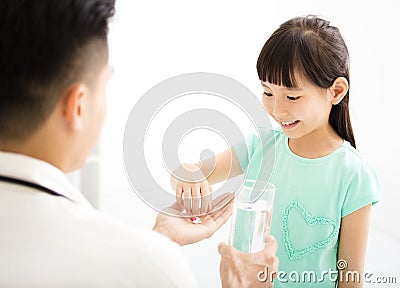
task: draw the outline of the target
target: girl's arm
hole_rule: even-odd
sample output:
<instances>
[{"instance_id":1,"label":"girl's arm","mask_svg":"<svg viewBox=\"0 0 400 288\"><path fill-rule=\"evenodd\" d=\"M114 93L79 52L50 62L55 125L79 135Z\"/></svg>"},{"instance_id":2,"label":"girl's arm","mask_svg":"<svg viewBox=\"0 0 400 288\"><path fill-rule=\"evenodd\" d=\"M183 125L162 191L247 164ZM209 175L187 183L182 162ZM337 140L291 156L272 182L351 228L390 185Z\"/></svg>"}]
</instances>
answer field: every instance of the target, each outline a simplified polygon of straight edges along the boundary
<instances>
[{"instance_id":1,"label":"girl's arm","mask_svg":"<svg viewBox=\"0 0 400 288\"><path fill-rule=\"evenodd\" d=\"M206 179L208 183L212 185L221 182L225 180L239 175L243 173L242 169L234 148L233 147L215 156L215 168L211 174L206 172L211 170L210 167L214 166L214 159L208 159L200 163L200 162L193 164L183 164L176 169L183 167L188 170L201 170L204 175L209 174ZM175 177L171 176L171 186L175 189L178 182Z\"/></svg>"},{"instance_id":2,"label":"girl's arm","mask_svg":"<svg viewBox=\"0 0 400 288\"><path fill-rule=\"evenodd\" d=\"M208 183L212 185L223 181L230 178L243 174L239 161L234 148L230 148L216 156L216 163L214 171L210 174L207 178ZM207 168L213 165L213 159L209 159L202 162L204 163L200 163L194 164L198 167L205 173Z\"/></svg>"},{"instance_id":3,"label":"girl's arm","mask_svg":"<svg viewBox=\"0 0 400 288\"><path fill-rule=\"evenodd\" d=\"M359 288L363 287L364 266L370 219L370 213L372 205L369 204L350 214L342 218L341 225L339 242L338 259L339 263L343 264L343 259L347 264L347 268L342 270L338 269L338 288Z\"/></svg>"}]
</instances>

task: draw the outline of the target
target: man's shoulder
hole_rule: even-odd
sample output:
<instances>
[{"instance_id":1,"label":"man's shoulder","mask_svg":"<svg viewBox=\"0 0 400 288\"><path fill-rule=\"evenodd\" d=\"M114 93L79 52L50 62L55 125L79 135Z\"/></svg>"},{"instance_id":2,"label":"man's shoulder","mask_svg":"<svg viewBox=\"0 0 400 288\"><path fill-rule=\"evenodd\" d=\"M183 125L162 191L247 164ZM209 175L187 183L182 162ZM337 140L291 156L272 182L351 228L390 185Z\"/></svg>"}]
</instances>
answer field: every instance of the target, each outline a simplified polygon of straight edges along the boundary
<instances>
[{"instance_id":1,"label":"man's shoulder","mask_svg":"<svg viewBox=\"0 0 400 288\"><path fill-rule=\"evenodd\" d=\"M135 227L121 222L114 218L97 210L77 205L65 199L40 194L36 197L29 194L22 197L13 197L13 202L7 201L0 203L0 228L4 236L0 240L0 250L2 257L0 261L0 278L9 283L33 283L30 287L39 287L40 283L35 286L33 281L42 278L50 282L48 275L52 275L51 281L58 288L57 283L71 284L71 288L84 283L84 287L132 287L137 284L156 283L175 283L174 279L179 279L180 272L188 269L182 252L179 246L154 231ZM2 272L11 270L26 275L26 279L17 279L18 275L12 273L4 274ZM151 279L155 273L159 275L157 279ZM13 209L3 209L7 205ZM194 280L186 278L188 282Z\"/></svg>"}]
</instances>

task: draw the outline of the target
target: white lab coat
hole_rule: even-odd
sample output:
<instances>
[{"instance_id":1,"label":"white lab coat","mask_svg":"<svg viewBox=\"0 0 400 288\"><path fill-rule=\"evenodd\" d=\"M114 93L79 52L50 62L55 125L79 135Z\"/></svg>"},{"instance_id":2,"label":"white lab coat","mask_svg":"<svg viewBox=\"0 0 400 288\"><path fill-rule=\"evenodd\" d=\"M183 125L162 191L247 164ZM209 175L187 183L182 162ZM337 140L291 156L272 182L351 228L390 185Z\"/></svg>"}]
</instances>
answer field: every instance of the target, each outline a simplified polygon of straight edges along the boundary
<instances>
[{"instance_id":1,"label":"white lab coat","mask_svg":"<svg viewBox=\"0 0 400 288\"><path fill-rule=\"evenodd\" d=\"M0 175L20 179L39 184L57 192L73 200L47 194L39 190L16 184L0 182L0 287L14 287L45 288L70 287L95 288L110 287L196 287L196 283L179 246L153 231L145 231L127 226L106 215L93 209L84 196L71 185L66 177L60 170L46 162L19 154L0 152Z\"/></svg>"}]
</instances>

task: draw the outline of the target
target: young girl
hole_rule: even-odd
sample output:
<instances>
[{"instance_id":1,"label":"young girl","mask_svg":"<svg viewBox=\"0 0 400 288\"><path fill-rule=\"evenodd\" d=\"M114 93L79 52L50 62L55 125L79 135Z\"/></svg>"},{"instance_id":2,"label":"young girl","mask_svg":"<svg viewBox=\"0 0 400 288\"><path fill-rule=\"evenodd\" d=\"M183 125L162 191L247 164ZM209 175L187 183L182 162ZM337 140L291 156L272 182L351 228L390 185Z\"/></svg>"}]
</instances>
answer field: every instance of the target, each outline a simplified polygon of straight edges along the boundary
<instances>
[{"instance_id":1,"label":"young girl","mask_svg":"<svg viewBox=\"0 0 400 288\"><path fill-rule=\"evenodd\" d=\"M262 98L265 109L281 127L273 132L276 139L261 147L259 138L255 135L249 139L247 148L239 145L217 156L217 163L214 172L202 183L194 184L172 181L178 197L189 197L204 196L211 190L209 185L245 172L247 179L257 177L259 161L275 145L276 161L270 180L276 187L271 233L278 240L279 276L274 282L275 287L362 287L362 280L371 206L378 201L379 188L375 172L356 149L349 113L349 57L346 45L338 29L325 20L312 16L295 18L283 23L266 42L257 60L257 70L264 92ZM200 167L197 163L191 168Z\"/></svg>"}]
</instances>

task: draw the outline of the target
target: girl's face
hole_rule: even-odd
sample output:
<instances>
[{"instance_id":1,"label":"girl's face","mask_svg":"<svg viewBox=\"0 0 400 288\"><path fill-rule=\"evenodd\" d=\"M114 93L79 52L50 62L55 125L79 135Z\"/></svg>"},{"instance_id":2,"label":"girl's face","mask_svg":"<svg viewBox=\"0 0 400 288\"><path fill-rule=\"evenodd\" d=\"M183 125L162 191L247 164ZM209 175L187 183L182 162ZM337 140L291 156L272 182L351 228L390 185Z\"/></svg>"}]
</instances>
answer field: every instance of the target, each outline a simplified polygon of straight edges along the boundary
<instances>
[{"instance_id":1,"label":"girl's face","mask_svg":"<svg viewBox=\"0 0 400 288\"><path fill-rule=\"evenodd\" d=\"M318 132L327 132L329 127L329 116L332 106L330 99L330 90L321 88L306 80L296 73L297 88L289 88L272 84L268 82L261 82L264 90L262 101L265 108L271 117L281 126L284 133L290 138L297 139Z\"/></svg>"}]
</instances>

